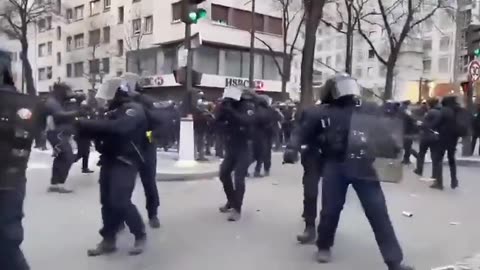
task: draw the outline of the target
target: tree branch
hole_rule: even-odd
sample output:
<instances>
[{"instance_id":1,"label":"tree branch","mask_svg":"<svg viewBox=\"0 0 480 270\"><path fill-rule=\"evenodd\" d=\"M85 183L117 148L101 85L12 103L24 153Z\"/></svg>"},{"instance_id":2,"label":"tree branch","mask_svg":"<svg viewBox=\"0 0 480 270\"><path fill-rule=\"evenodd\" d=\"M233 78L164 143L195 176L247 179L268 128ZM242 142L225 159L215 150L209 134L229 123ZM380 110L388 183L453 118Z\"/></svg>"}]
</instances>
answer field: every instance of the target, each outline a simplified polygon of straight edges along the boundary
<instances>
[{"instance_id":1,"label":"tree branch","mask_svg":"<svg viewBox=\"0 0 480 270\"><path fill-rule=\"evenodd\" d=\"M275 57L275 53L276 53L270 45L266 42L260 38L259 38L256 34L255 39L259 41L266 46L268 50L269 50L271 54L275 64L279 72L279 73L282 77L282 78L284 77L284 73L283 69L278 62L277 58Z\"/></svg>"}]
</instances>

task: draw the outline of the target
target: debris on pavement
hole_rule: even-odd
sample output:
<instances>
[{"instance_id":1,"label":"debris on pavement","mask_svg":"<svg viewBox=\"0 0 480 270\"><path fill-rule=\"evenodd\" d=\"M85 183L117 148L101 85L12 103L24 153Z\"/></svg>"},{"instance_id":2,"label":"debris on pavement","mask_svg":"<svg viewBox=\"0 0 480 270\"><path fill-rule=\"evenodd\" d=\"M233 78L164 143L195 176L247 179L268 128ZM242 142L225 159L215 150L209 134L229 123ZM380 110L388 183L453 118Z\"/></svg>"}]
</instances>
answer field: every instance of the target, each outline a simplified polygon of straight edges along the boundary
<instances>
[{"instance_id":1,"label":"debris on pavement","mask_svg":"<svg viewBox=\"0 0 480 270\"><path fill-rule=\"evenodd\" d=\"M449 223L449 224L453 226L462 224L460 222L456 222L454 221Z\"/></svg>"},{"instance_id":2,"label":"debris on pavement","mask_svg":"<svg viewBox=\"0 0 480 270\"><path fill-rule=\"evenodd\" d=\"M272 182L272 185L276 185L275 186L279 185L279 182Z\"/></svg>"},{"instance_id":3,"label":"debris on pavement","mask_svg":"<svg viewBox=\"0 0 480 270\"><path fill-rule=\"evenodd\" d=\"M412 217L413 215L413 213L405 211L403 211L402 214L403 215L407 217Z\"/></svg>"}]
</instances>

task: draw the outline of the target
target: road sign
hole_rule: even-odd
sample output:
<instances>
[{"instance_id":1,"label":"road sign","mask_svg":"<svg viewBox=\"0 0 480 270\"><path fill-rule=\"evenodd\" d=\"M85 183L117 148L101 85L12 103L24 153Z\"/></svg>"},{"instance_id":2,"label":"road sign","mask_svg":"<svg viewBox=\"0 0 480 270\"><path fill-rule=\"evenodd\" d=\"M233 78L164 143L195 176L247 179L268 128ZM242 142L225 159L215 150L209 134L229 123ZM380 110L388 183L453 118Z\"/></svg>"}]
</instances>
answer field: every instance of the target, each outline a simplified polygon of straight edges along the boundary
<instances>
[{"instance_id":1,"label":"road sign","mask_svg":"<svg viewBox=\"0 0 480 270\"><path fill-rule=\"evenodd\" d=\"M184 67L187 66L188 50L183 48L180 48L178 51L177 59L179 68L180 67Z\"/></svg>"},{"instance_id":2,"label":"road sign","mask_svg":"<svg viewBox=\"0 0 480 270\"><path fill-rule=\"evenodd\" d=\"M480 62L476 60L474 60L470 62L468 70L469 77L470 81L475 82L480 79Z\"/></svg>"}]
</instances>

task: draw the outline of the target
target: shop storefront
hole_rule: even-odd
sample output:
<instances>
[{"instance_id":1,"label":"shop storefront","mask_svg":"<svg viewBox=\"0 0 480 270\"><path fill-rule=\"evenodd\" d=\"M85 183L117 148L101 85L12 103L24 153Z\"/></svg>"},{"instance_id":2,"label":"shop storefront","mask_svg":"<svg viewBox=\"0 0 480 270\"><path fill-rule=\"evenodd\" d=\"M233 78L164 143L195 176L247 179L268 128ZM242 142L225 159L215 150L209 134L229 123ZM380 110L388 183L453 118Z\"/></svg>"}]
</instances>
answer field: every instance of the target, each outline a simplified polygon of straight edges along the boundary
<instances>
[{"instance_id":1,"label":"shop storefront","mask_svg":"<svg viewBox=\"0 0 480 270\"><path fill-rule=\"evenodd\" d=\"M178 101L182 99L185 93L185 88L176 82L173 74L167 74L163 75L150 76L142 78L142 81L147 93L164 100L174 100ZM207 99L211 100L215 100L221 97L225 87L232 86L249 87L249 82L248 78L244 78L230 77L217 75L203 74L200 85L194 87L204 92ZM255 80L254 88L258 94L266 94L276 101L283 100L281 90L281 81L261 80Z\"/></svg>"}]
</instances>

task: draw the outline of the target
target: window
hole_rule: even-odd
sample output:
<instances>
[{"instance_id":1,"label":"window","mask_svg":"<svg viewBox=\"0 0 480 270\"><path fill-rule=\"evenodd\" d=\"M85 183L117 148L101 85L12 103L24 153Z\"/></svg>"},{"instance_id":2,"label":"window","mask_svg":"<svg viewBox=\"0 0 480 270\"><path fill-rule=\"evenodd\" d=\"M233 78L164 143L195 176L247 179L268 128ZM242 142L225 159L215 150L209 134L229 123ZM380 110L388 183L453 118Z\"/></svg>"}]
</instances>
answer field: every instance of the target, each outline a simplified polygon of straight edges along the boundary
<instances>
[{"instance_id":1,"label":"window","mask_svg":"<svg viewBox=\"0 0 480 270\"><path fill-rule=\"evenodd\" d=\"M269 16L265 16L266 20L265 21L265 27L264 31L268 33L279 35L283 35L282 19L274 17Z\"/></svg>"},{"instance_id":2,"label":"window","mask_svg":"<svg viewBox=\"0 0 480 270\"><path fill-rule=\"evenodd\" d=\"M123 40L117 40L117 46L118 56L123 56L124 52L124 44Z\"/></svg>"},{"instance_id":3,"label":"window","mask_svg":"<svg viewBox=\"0 0 480 270\"><path fill-rule=\"evenodd\" d=\"M53 71L51 66L46 68L46 73L47 79L52 79L53 75Z\"/></svg>"},{"instance_id":4,"label":"window","mask_svg":"<svg viewBox=\"0 0 480 270\"><path fill-rule=\"evenodd\" d=\"M153 16L148 16L146 17L145 18L144 33L147 34L149 34L153 32Z\"/></svg>"},{"instance_id":5,"label":"window","mask_svg":"<svg viewBox=\"0 0 480 270\"><path fill-rule=\"evenodd\" d=\"M47 45L47 53L50 57L52 54L52 42L48 42Z\"/></svg>"},{"instance_id":6,"label":"window","mask_svg":"<svg viewBox=\"0 0 480 270\"><path fill-rule=\"evenodd\" d=\"M72 78L72 64L67 64L66 67L66 76L70 78L71 76Z\"/></svg>"},{"instance_id":7,"label":"window","mask_svg":"<svg viewBox=\"0 0 480 270\"><path fill-rule=\"evenodd\" d=\"M326 60L325 64L330 67L331 67L332 57L331 56L327 56L326 59Z\"/></svg>"},{"instance_id":8,"label":"window","mask_svg":"<svg viewBox=\"0 0 480 270\"><path fill-rule=\"evenodd\" d=\"M449 70L449 58L447 57L442 57L441 59L440 57L438 64L438 68L439 72L443 73L447 73Z\"/></svg>"},{"instance_id":9,"label":"window","mask_svg":"<svg viewBox=\"0 0 480 270\"><path fill-rule=\"evenodd\" d=\"M228 12L229 8L224 6L213 4L212 5L212 13L211 17L212 21L214 21L218 23L227 24L228 24Z\"/></svg>"},{"instance_id":10,"label":"window","mask_svg":"<svg viewBox=\"0 0 480 270\"><path fill-rule=\"evenodd\" d=\"M225 64L226 62L225 70L225 74L223 75L237 77L241 77L241 59L242 59L240 51L227 50L225 53Z\"/></svg>"},{"instance_id":11,"label":"window","mask_svg":"<svg viewBox=\"0 0 480 270\"><path fill-rule=\"evenodd\" d=\"M46 56L46 44L42 43L44 44L39 44L38 49L38 56L41 57Z\"/></svg>"},{"instance_id":12,"label":"window","mask_svg":"<svg viewBox=\"0 0 480 270\"><path fill-rule=\"evenodd\" d=\"M142 1L141 0L132 0L133 3L137 3Z\"/></svg>"},{"instance_id":13,"label":"window","mask_svg":"<svg viewBox=\"0 0 480 270\"><path fill-rule=\"evenodd\" d=\"M118 8L118 24L123 24L124 22L124 7L122 6Z\"/></svg>"},{"instance_id":14,"label":"window","mask_svg":"<svg viewBox=\"0 0 480 270\"><path fill-rule=\"evenodd\" d=\"M62 30L60 26L57 26L56 34L57 36L57 40L61 40L62 34L61 30L62 32Z\"/></svg>"},{"instance_id":15,"label":"window","mask_svg":"<svg viewBox=\"0 0 480 270\"><path fill-rule=\"evenodd\" d=\"M62 60L61 59L61 52L57 52L57 58L56 56L57 60L57 65L61 65Z\"/></svg>"},{"instance_id":16,"label":"window","mask_svg":"<svg viewBox=\"0 0 480 270\"><path fill-rule=\"evenodd\" d=\"M72 38L70 35L68 38L67 36L66 43L66 47L67 45L66 49L67 51L71 51L72 47L72 42L73 44Z\"/></svg>"},{"instance_id":17,"label":"window","mask_svg":"<svg viewBox=\"0 0 480 270\"><path fill-rule=\"evenodd\" d=\"M89 74L99 74L100 72L100 61L99 59L95 59L93 60L89 60Z\"/></svg>"},{"instance_id":18,"label":"window","mask_svg":"<svg viewBox=\"0 0 480 270\"><path fill-rule=\"evenodd\" d=\"M38 79L39 81L46 80L47 78L46 68L39 68L38 71Z\"/></svg>"},{"instance_id":19,"label":"window","mask_svg":"<svg viewBox=\"0 0 480 270\"><path fill-rule=\"evenodd\" d=\"M84 47L84 35L83 33L81 34L75 35L74 38L74 45L75 43L74 48L76 49L80 49Z\"/></svg>"},{"instance_id":20,"label":"window","mask_svg":"<svg viewBox=\"0 0 480 270\"><path fill-rule=\"evenodd\" d=\"M110 10L111 4L111 0L104 0L104 11L106 11Z\"/></svg>"},{"instance_id":21,"label":"window","mask_svg":"<svg viewBox=\"0 0 480 270\"><path fill-rule=\"evenodd\" d=\"M182 14L182 10L181 1L174 3L172 3L172 21L177 21L181 20ZM214 7L217 5L212 4L212 13L214 9ZM212 14L212 21L213 19L213 12Z\"/></svg>"},{"instance_id":22,"label":"window","mask_svg":"<svg viewBox=\"0 0 480 270\"><path fill-rule=\"evenodd\" d=\"M83 62L76 62L78 63L74 63L74 77L82 77L84 74L84 69Z\"/></svg>"},{"instance_id":23,"label":"window","mask_svg":"<svg viewBox=\"0 0 480 270\"><path fill-rule=\"evenodd\" d=\"M373 67L368 67L367 71L367 75L369 78L373 77Z\"/></svg>"},{"instance_id":24,"label":"window","mask_svg":"<svg viewBox=\"0 0 480 270\"><path fill-rule=\"evenodd\" d=\"M66 17L69 22L73 19L73 10L70 8L66 10Z\"/></svg>"},{"instance_id":25,"label":"window","mask_svg":"<svg viewBox=\"0 0 480 270\"><path fill-rule=\"evenodd\" d=\"M368 58L371 59L375 58L375 53L373 49L370 49L368 53Z\"/></svg>"},{"instance_id":26,"label":"window","mask_svg":"<svg viewBox=\"0 0 480 270\"><path fill-rule=\"evenodd\" d=\"M428 73L431 71L431 61L429 58L428 60L426 59L424 60L423 61L423 72Z\"/></svg>"},{"instance_id":27,"label":"window","mask_svg":"<svg viewBox=\"0 0 480 270\"><path fill-rule=\"evenodd\" d=\"M107 43L106 44L110 43L110 27L108 26L103 28L103 43Z\"/></svg>"},{"instance_id":28,"label":"window","mask_svg":"<svg viewBox=\"0 0 480 270\"><path fill-rule=\"evenodd\" d=\"M100 42L100 38L101 32L100 34L100 29L96 29L96 30L89 31L89 46L95 46L99 44Z\"/></svg>"},{"instance_id":29,"label":"window","mask_svg":"<svg viewBox=\"0 0 480 270\"><path fill-rule=\"evenodd\" d=\"M450 46L450 37L446 36L445 36L440 39L440 50L443 51L448 51Z\"/></svg>"},{"instance_id":30,"label":"window","mask_svg":"<svg viewBox=\"0 0 480 270\"><path fill-rule=\"evenodd\" d=\"M241 64L242 68L242 72L241 77L246 78L250 77L249 76L250 60L250 53L248 52L242 52L242 62ZM263 71L261 70L257 67L255 67L254 72L254 78L261 78L262 76ZM257 70L262 72L258 74ZM256 56L258 55L254 55L254 57Z\"/></svg>"},{"instance_id":31,"label":"window","mask_svg":"<svg viewBox=\"0 0 480 270\"><path fill-rule=\"evenodd\" d=\"M39 32L43 32L46 31L46 20L44 19L39 19L37 26L38 24L38 30Z\"/></svg>"},{"instance_id":32,"label":"window","mask_svg":"<svg viewBox=\"0 0 480 270\"><path fill-rule=\"evenodd\" d=\"M278 62L281 67L283 65L280 57L275 57L275 59L272 55L268 54L264 56L264 71L263 78L267 80L280 80L280 75L278 71L278 69L275 62Z\"/></svg>"},{"instance_id":33,"label":"window","mask_svg":"<svg viewBox=\"0 0 480 270\"><path fill-rule=\"evenodd\" d=\"M137 19L133 19L132 22L132 27L133 35L139 35L141 32L141 19L139 18Z\"/></svg>"},{"instance_id":34,"label":"window","mask_svg":"<svg viewBox=\"0 0 480 270\"><path fill-rule=\"evenodd\" d=\"M356 68L355 72L355 76L358 78L361 78L362 76L362 69L360 68Z\"/></svg>"},{"instance_id":35,"label":"window","mask_svg":"<svg viewBox=\"0 0 480 270\"><path fill-rule=\"evenodd\" d=\"M219 74L219 49L203 46L201 46L194 51L194 69L200 72L207 74Z\"/></svg>"},{"instance_id":36,"label":"window","mask_svg":"<svg viewBox=\"0 0 480 270\"><path fill-rule=\"evenodd\" d=\"M432 49L432 40L424 40L423 45L423 50L426 51L431 51Z\"/></svg>"},{"instance_id":37,"label":"window","mask_svg":"<svg viewBox=\"0 0 480 270\"><path fill-rule=\"evenodd\" d=\"M102 61L102 69L103 73L107 74L110 73L110 59L108 58L103 58Z\"/></svg>"},{"instance_id":38,"label":"window","mask_svg":"<svg viewBox=\"0 0 480 270\"><path fill-rule=\"evenodd\" d=\"M93 16L99 14L101 10L101 1L99 0L92 0L94 1L90 1L90 16Z\"/></svg>"},{"instance_id":39,"label":"window","mask_svg":"<svg viewBox=\"0 0 480 270\"><path fill-rule=\"evenodd\" d=\"M48 30L52 29L52 17L50 16L48 17L46 17L46 30Z\"/></svg>"},{"instance_id":40,"label":"window","mask_svg":"<svg viewBox=\"0 0 480 270\"><path fill-rule=\"evenodd\" d=\"M74 19L75 21L82 20L84 17L84 5L79 6L75 7L74 12Z\"/></svg>"},{"instance_id":41,"label":"window","mask_svg":"<svg viewBox=\"0 0 480 270\"><path fill-rule=\"evenodd\" d=\"M121 71L117 71L116 74L117 78L118 77L122 76L123 72L124 71L119 70Z\"/></svg>"}]
</instances>

